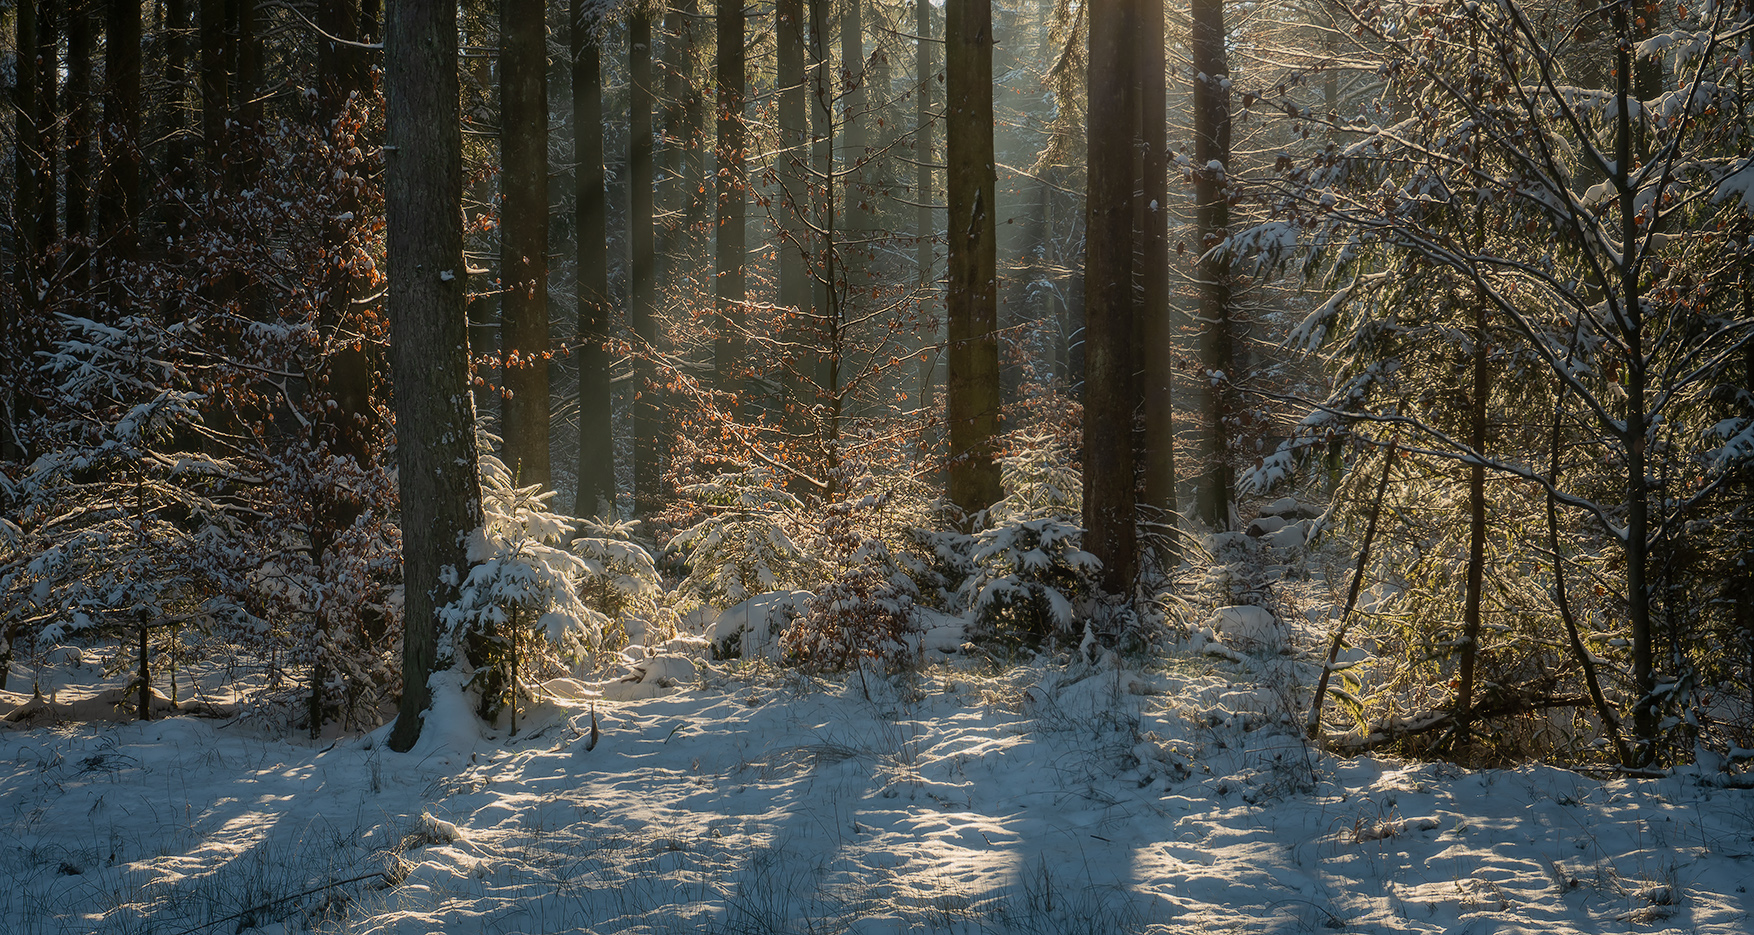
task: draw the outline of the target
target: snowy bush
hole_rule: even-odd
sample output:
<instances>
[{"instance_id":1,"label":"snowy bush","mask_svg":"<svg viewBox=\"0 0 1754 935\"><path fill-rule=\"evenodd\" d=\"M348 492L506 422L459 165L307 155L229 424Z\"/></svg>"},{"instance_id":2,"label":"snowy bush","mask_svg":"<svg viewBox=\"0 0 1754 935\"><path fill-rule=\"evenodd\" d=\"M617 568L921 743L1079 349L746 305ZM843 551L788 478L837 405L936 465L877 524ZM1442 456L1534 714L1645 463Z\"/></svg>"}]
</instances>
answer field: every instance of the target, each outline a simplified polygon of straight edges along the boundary
<instances>
[{"instance_id":1,"label":"snowy bush","mask_svg":"<svg viewBox=\"0 0 1754 935\"><path fill-rule=\"evenodd\" d=\"M679 589L682 594L719 607L729 607L752 596L785 588L812 578L816 560L797 545L790 530L796 529L796 514L802 510L802 502L779 486L778 480L767 470L758 468L718 475L709 482L681 487L678 493L692 501L706 517L674 536L667 548L685 553L689 570Z\"/></svg>"},{"instance_id":2,"label":"snowy bush","mask_svg":"<svg viewBox=\"0 0 1754 935\"><path fill-rule=\"evenodd\" d=\"M535 486L517 487L505 465L482 445L481 457L483 525L470 534L467 553L470 566L454 600L438 612L446 639L440 653L454 662L464 656L475 671L470 686L481 693L479 713L492 720L509 697L513 704L524 691L524 673L576 662L602 645L613 621L581 600L578 586L589 570L588 562L559 545L574 531L572 521L547 510L554 493Z\"/></svg>"},{"instance_id":3,"label":"snowy bush","mask_svg":"<svg viewBox=\"0 0 1754 935\"><path fill-rule=\"evenodd\" d=\"M676 614L662 600L663 592L659 573L651 553L633 539L639 522L587 519L579 521L578 531L585 534L571 541L572 552L584 562L578 594L587 607L619 625L631 641L650 643L676 632Z\"/></svg>"},{"instance_id":4,"label":"snowy bush","mask_svg":"<svg viewBox=\"0 0 1754 935\"><path fill-rule=\"evenodd\" d=\"M894 489L884 489L871 494L827 505L815 549L828 569L828 581L808 600L805 617L786 631L782 643L786 657L816 671L835 671L854 665L862 658L872 658L890 670L904 666L919 649L918 591L912 578L900 567L877 527L895 499ZM875 482L867 476L857 486L875 486Z\"/></svg>"},{"instance_id":5,"label":"snowy bush","mask_svg":"<svg viewBox=\"0 0 1754 935\"><path fill-rule=\"evenodd\" d=\"M992 526L975 534L970 558L975 570L963 587L967 604L986 635L1037 645L1048 639L1073 640L1081 633L1074 601L1093 592L1100 561L1080 547L1084 530L1078 525L1082 483L1063 449L1028 437L1017 451L1001 459L1002 479L1008 495L990 511Z\"/></svg>"}]
</instances>

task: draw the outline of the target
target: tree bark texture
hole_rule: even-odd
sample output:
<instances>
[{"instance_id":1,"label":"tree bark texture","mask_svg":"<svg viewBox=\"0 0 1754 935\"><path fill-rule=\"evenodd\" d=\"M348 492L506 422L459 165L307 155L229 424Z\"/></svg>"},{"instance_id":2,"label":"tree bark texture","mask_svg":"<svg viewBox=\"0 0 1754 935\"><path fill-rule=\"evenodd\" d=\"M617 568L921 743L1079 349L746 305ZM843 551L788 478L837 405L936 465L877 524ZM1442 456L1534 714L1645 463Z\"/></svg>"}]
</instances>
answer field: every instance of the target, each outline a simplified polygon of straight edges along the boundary
<instances>
[{"instance_id":1,"label":"tree bark texture","mask_svg":"<svg viewBox=\"0 0 1754 935\"><path fill-rule=\"evenodd\" d=\"M1234 484L1229 462L1231 422L1234 417L1232 387L1235 380L1233 324L1231 320L1231 281L1228 261L1210 253L1226 236L1229 221L1225 179L1230 156L1230 116L1228 98L1223 0L1192 0L1190 47L1193 61L1194 171L1197 226L1201 255L1197 265L1200 366L1199 385L1207 421L1200 452L1201 461L1197 500L1200 517L1212 531L1227 530L1231 525Z\"/></svg>"},{"instance_id":2,"label":"tree bark texture","mask_svg":"<svg viewBox=\"0 0 1754 935\"><path fill-rule=\"evenodd\" d=\"M1101 586L1109 594L1129 594L1136 571L1134 447L1132 441L1134 400L1133 251L1135 169L1133 141L1138 98L1139 18L1136 4L1127 0L1100 0L1090 7L1090 65L1088 79L1088 194L1085 274L1084 497L1085 549L1102 561Z\"/></svg>"},{"instance_id":3,"label":"tree bark texture","mask_svg":"<svg viewBox=\"0 0 1754 935\"><path fill-rule=\"evenodd\" d=\"M613 334L613 307L609 294L607 254L607 203L605 189L601 52L594 7L584 0L571 0L571 29L573 118L577 188L576 211L577 286L576 297L580 423L578 479L574 513L579 516L612 515L616 499L610 374L611 360L606 345Z\"/></svg>"},{"instance_id":4,"label":"tree bark texture","mask_svg":"<svg viewBox=\"0 0 1754 935\"><path fill-rule=\"evenodd\" d=\"M465 536L481 522L465 301L466 285L460 205L463 198L456 6L431 0L399 0L388 5L385 40L387 116L387 249L390 278L388 304L393 336L392 352L405 588L404 683L398 718L390 738L391 749L406 752L419 737L422 716L431 703L428 679L435 663L438 631L436 609L451 600L455 587L442 582L466 573Z\"/></svg>"},{"instance_id":5,"label":"tree bark texture","mask_svg":"<svg viewBox=\"0 0 1754 935\"><path fill-rule=\"evenodd\" d=\"M230 111L230 73L227 58L227 33L226 0L200 0L199 16L200 22L199 59L203 141L206 171L214 178L223 172L225 127Z\"/></svg>"},{"instance_id":6,"label":"tree bark texture","mask_svg":"<svg viewBox=\"0 0 1754 935\"><path fill-rule=\"evenodd\" d=\"M948 242L946 299L948 356L946 407L949 437L948 491L951 501L968 516L985 509L1002 497L999 467L993 456L1000 401L996 295L995 179L993 129L991 0L949 0L946 7L946 123Z\"/></svg>"},{"instance_id":7,"label":"tree bark texture","mask_svg":"<svg viewBox=\"0 0 1754 935\"><path fill-rule=\"evenodd\" d=\"M549 442L549 317L547 295L548 214L547 144L548 136L545 0L501 0L500 88L501 92L501 276L502 352L504 356L504 460L519 485L551 485Z\"/></svg>"},{"instance_id":8,"label":"tree bark texture","mask_svg":"<svg viewBox=\"0 0 1754 935\"><path fill-rule=\"evenodd\" d=\"M1165 553L1159 559L1167 569L1179 563L1178 513L1174 451L1173 400L1173 344L1169 297L1167 108L1167 74L1164 0L1137 0L1141 5L1140 58L1143 229L1141 233L1141 302L1137 327L1143 339L1136 350L1142 395L1141 408L1144 423L1143 482L1145 504L1158 514Z\"/></svg>"}]
</instances>

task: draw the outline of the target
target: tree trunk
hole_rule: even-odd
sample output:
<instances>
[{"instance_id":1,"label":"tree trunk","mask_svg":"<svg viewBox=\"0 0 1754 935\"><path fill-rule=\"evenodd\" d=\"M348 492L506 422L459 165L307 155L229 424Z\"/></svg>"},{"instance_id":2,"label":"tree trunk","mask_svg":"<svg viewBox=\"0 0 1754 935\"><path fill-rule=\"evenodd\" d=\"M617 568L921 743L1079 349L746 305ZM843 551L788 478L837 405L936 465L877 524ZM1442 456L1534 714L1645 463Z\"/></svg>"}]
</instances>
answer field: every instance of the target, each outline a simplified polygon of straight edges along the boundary
<instances>
[{"instance_id":1,"label":"tree trunk","mask_svg":"<svg viewBox=\"0 0 1754 935\"><path fill-rule=\"evenodd\" d=\"M776 178L781 191L777 206L780 230L778 299L781 307L793 310L795 326L787 337L806 348L813 334L807 315L811 297L809 269L813 240L809 229L811 198L810 158L807 115L808 83L804 67L807 25L803 0L777 0L775 11L776 33L776 78L779 99L778 114L780 141ZM788 448L802 455L799 445L810 433L808 406L813 401L804 367L810 362L806 353L786 367L782 422ZM811 486L803 477L795 477L788 485L794 494L805 494ZM797 469L806 470L805 464L796 464Z\"/></svg>"},{"instance_id":2,"label":"tree trunk","mask_svg":"<svg viewBox=\"0 0 1754 935\"><path fill-rule=\"evenodd\" d=\"M200 0L200 53L199 58L203 140L206 171L211 179L222 175L225 150L225 124L230 112L230 74L227 59L227 33L226 0Z\"/></svg>"},{"instance_id":3,"label":"tree trunk","mask_svg":"<svg viewBox=\"0 0 1754 935\"><path fill-rule=\"evenodd\" d=\"M60 74L59 64L60 26L58 21L60 5L53 0L37 0L38 56L38 122L37 143L39 154L36 231L38 243L44 245L54 242L58 236L58 122Z\"/></svg>"},{"instance_id":4,"label":"tree trunk","mask_svg":"<svg viewBox=\"0 0 1754 935\"><path fill-rule=\"evenodd\" d=\"M946 145L948 215L946 296L948 359L946 409L949 434L948 497L968 517L1001 499L1000 471L994 457L1000 395L997 341L995 194L992 75L992 21L990 0L949 0L946 9Z\"/></svg>"},{"instance_id":5,"label":"tree trunk","mask_svg":"<svg viewBox=\"0 0 1754 935\"><path fill-rule=\"evenodd\" d=\"M933 211L931 206L934 198L933 175L934 152L933 139L935 75L932 4L927 0L916 0L916 111L915 115L916 209L915 229L917 282L922 320L933 323L933 328L925 337L925 343L936 345L942 342L942 328L937 325L937 289L935 272ZM941 474L941 437L933 419L934 402L940 351L934 348L920 353L918 377L919 388L918 409L927 421L920 440L921 466L933 475Z\"/></svg>"},{"instance_id":6,"label":"tree trunk","mask_svg":"<svg viewBox=\"0 0 1754 935\"><path fill-rule=\"evenodd\" d=\"M504 460L519 485L551 485L549 442L549 316L547 294L548 219L547 162L548 129L545 0L502 0L500 63L501 117L501 226L502 347L505 360Z\"/></svg>"},{"instance_id":7,"label":"tree trunk","mask_svg":"<svg viewBox=\"0 0 1754 935\"><path fill-rule=\"evenodd\" d=\"M1648 374L1644 347L1642 294L1635 257L1642 249L1633 161L1635 138L1643 122L1631 113L1629 97L1633 92L1633 65L1629 41L1620 42L1616 52L1616 163L1611 182L1618 194L1622 244L1618 283L1612 284L1619 292L1617 314L1609 320L1617 321L1626 361L1625 388L1626 392L1623 442L1626 446L1625 487L1627 501L1625 541L1627 613L1630 617L1635 691L1634 730L1641 765L1648 765L1655 760L1658 721L1653 692L1655 687L1650 589L1647 580L1649 517L1646 438L1648 426L1645 397ZM1632 37L1626 4L1617 4L1613 13L1616 32L1622 37Z\"/></svg>"},{"instance_id":8,"label":"tree trunk","mask_svg":"<svg viewBox=\"0 0 1754 935\"><path fill-rule=\"evenodd\" d=\"M607 262L607 204L605 190L601 53L595 8L584 0L571 0L571 32L573 107L577 182L576 217L577 282L576 293L580 423L578 481L574 512L578 516L604 515L612 518L616 499L610 374L611 360L606 344L613 336L613 307L609 294Z\"/></svg>"},{"instance_id":9,"label":"tree trunk","mask_svg":"<svg viewBox=\"0 0 1754 935\"><path fill-rule=\"evenodd\" d=\"M738 420L748 409L744 396L745 340L743 336L745 299L746 203L745 129L744 125L745 33L742 0L718 0L716 64L717 135L715 149L717 185L715 268L715 294L717 317L714 351L715 389L731 396L731 417Z\"/></svg>"},{"instance_id":10,"label":"tree trunk","mask_svg":"<svg viewBox=\"0 0 1754 935\"><path fill-rule=\"evenodd\" d=\"M1463 634L1461 642L1455 717L1460 739L1465 742L1472 721L1473 695L1481 629L1482 599L1485 557L1486 509L1484 492L1485 480L1485 464L1476 462L1468 467L1469 524L1470 534L1463 614ZM1486 310L1486 297L1480 294L1476 298L1470 417L1470 445L1476 453L1484 453L1486 444L1489 385Z\"/></svg>"},{"instance_id":11,"label":"tree trunk","mask_svg":"<svg viewBox=\"0 0 1754 935\"><path fill-rule=\"evenodd\" d=\"M106 84L102 139L104 169L99 191L99 237L105 243L107 289L110 317L127 314L132 304L121 270L137 259L140 174L139 124L141 76L141 8L137 0L106 0L105 67Z\"/></svg>"},{"instance_id":12,"label":"tree trunk","mask_svg":"<svg viewBox=\"0 0 1754 935\"><path fill-rule=\"evenodd\" d=\"M659 342L656 307L653 178L654 174L651 22L648 14L636 11L628 21L630 88L629 159L629 318L634 331L644 345L636 383L639 397L635 404L635 488L637 512L645 515L662 507L659 448L664 430L664 407L654 358Z\"/></svg>"},{"instance_id":13,"label":"tree trunk","mask_svg":"<svg viewBox=\"0 0 1754 935\"><path fill-rule=\"evenodd\" d=\"M1137 109L1140 18L1135 3L1096 4L1090 8L1090 65L1088 77L1088 196L1085 275L1084 492L1085 549L1102 561L1101 587L1110 594L1130 594L1136 568L1134 448L1131 442L1133 419L1133 329L1134 131Z\"/></svg>"},{"instance_id":14,"label":"tree trunk","mask_svg":"<svg viewBox=\"0 0 1754 935\"><path fill-rule=\"evenodd\" d=\"M68 9L68 73L66 99L69 115L66 133L67 164L64 227L71 244L68 267L74 278L73 287L78 288L84 284L85 240L90 236L93 183L93 150L94 126L91 83L95 50L92 16L87 0L73 0Z\"/></svg>"},{"instance_id":15,"label":"tree trunk","mask_svg":"<svg viewBox=\"0 0 1754 935\"><path fill-rule=\"evenodd\" d=\"M388 142L386 146L388 306L393 332L392 353L403 546L404 613L403 692L390 747L405 752L418 740L423 715L430 705L429 677L435 662L438 632L436 610L451 599L455 587L442 583L448 567L457 576L468 566L463 538L481 522L472 397L469 386L469 341L465 307L466 281L460 208L462 196L460 88L457 73L456 7L444 4L399 2L388 5L385 41Z\"/></svg>"},{"instance_id":16,"label":"tree trunk","mask_svg":"<svg viewBox=\"0 0 1754 935\"><path fill-rule=\"evenodd\" d=\"M37 227L37 213L41 144L38 128L37 50L38 36L35 5L29 0L21 0L15 8L16 50L12 91L16 130L14 152L15 188L13 211L17 264L14 271L20 296L28 306L35 306L37 258L40 250ZM17 310L7 308L5 314L12 317ZM7 388L9 394L14 385L9 378ZM12 348L0 349L10 357Z\"/></svg>"},{"instance_id":17,"label":"tree trunk","mask_svg":"<svg viewBox=\"0 0 1754 935\"><path fill-rule=\"evenodd\" d=\"M1173 359L1169 296L1167 106L1164 0L1141 0L1140 57L1143 225L1139 276L1142 288L1139 328L1143 340L1137 349L1142 391L1141 408L1144 424L1143 473L1145 502L1161 525L1165 554L1158 557L1166 571L1179 563L1172 393Z\"/></svg>"},{"instance_id":18,"label":"tree trunk","mask_svg":"<svg viewBox=\"0 0 1754 935\"><path fill-rule=\"evenodd\" d=\"M840 415L839 363L841 278L837 273L835 180L833 166L835 84L830 69L829 0L806 0L811 25L806 67L811 77L811 173L814 195L812 206L815 231L812 260L812 322L817 326L811 367L818 388L814 408L818 425L816 458L825 488L832 492L837 458Z\"/></svg>"},{"instance_id":19,"label":"tree trunk","mask_svg":"<svg viewBox=\"0 0 1754 935\"><path fill-rule=\"evenodd\" d=\"M1193 66L1194 170L1197 226L1201 256L1197 269L1199 300L1201 374L1197 381L1205 406L1207 429L1202 439L1201 466L1197 500L1199 516L1214 532L1231 528L1234 488L1229 462L1234 373L1234 346L1230 310L1230 274L1228 261L1209 252L1226 237L1229 217L1225 180L1230 157L1230 119L1227 90L1222 83L1227 73L1223 0L1192 0L1190 42Z\"/></svg>"}]
</instances>

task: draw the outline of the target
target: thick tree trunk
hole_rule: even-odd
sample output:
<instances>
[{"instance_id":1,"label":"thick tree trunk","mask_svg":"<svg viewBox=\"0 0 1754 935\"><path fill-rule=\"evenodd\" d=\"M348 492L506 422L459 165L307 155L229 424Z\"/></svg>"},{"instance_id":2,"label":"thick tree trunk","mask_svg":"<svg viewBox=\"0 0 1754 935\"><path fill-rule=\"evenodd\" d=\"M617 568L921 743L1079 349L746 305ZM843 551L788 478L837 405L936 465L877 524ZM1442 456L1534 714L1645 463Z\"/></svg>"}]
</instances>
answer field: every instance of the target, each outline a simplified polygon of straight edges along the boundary
<instances>
[{"instance_id":1,"label":"thick tree trunk","mask_svg":"<svg viewBox=\"0 0 1754 935\"><path fill-rule=\"evenodd\" d=\"M472 397L469 386L469 341L465 306L466 284L460 204L462 199L461 136L455 6L437 3L396 2L389 5L385 39L388 136L386 153L389 289L395 407L397 418L405 609L402 699L389 745L398 752L410 749L419 737L422 716L430 705L429 677L436 659L438 608L450 600L455 587L443 584L447 567L460 576L467 566L464 537L481 522Z\"/></svg>"},{"instance_id":2,"label":"thick tree trunk","mask_svg":"<svg viewBox=\"0 0 1754 935\"><path fill-rule=\"evenodd\" d=\"M947 150L948 246L946 299L948 356L946 407L949 437L948 496L969 517L1002 498L999 467L994 459L1000 400L997 340L995 201L992 75L992 21L990 0L950 0L946 8Z\"/></svg>"},{"instance_id":3,"label":"thick tree trunk","mask_svg":"<svg viewBox=\"0 0 1754 935\"><path fill-rule=\"evenodd\" d=\"M1157 557L1167 570L1179 563L1172 391L1173 359L1169 296L1167 108L1164 0L1141 0L1140 54L1143 224L1139 276L1141 288L1140 321L1136 323L1143 339L1137 350L1142 394L1141 409L1144 424L1143 473L1145 503L1162 525L1164 555Z\"/></svg>"},{"instance_id":4,"label":"thick tree trunk","mask_svg":"<svg viewBox=\"0 0 1754 935\"><path fill-rule=\"evenodd\" d=\"M1208 420L1202 443L1198 497L1198 515L1213 531L1231 528L1234 486L1229 462L1233 385L1238 376L1234 369L1234 345L1230 309L1230 275L1228 261L1209 252L1225 238L1229 220L1225 179L1230 157L1230 119L1227 90L1223 83L1227 74L1223 0L1193 0L1190 44L1193 63L1194 169L1197 225L1201 255L1198 266L1201 375L1197 381Z\"/></svg>"},{"instance_id":5,"label":"thick tree trunk","mask_svg":"<svg viewBox=\"0 0 1754 935\"><path fill-rule=\"evenodd\" d=\"M319 120L332 145L341 145L338 122L344 120L356 98L369 92L371 85L370 63L364 49L346 43L361 41L361 13L358 0L319 0L317 18L319 29L338 40L320 39L318 61L319 85ZM368 450L363 424L371 418L370 366L364 349L347 343L329 355L327 391L338 405L331 415L335 451L364 464L374 454ZM322 316L323 328L331 334L352 316L352 303L358 292L354 278L346 272L330 291ZM326 234L329 248L337 258L348 248L348 231L340 221L332 221ZM335 214L342 216L356 214L360 207L351 190L338 201ZM347 509L335 519L343 526L351 522L356 512Z\"/></svg>"},{"instance_id":6,"label":"thick tree trunk","mask_svg":"<svg viewBox=\"0 0 1754 935\"><path fill-rule=\"evenodd\" d=\"M1136 3L1116 2L1090 7L1090 66L1088 80L1089 159L1085 281L1086 313L1084 405L1084 500L1085 548L1102 561L1101 587L1110 594L1129 594L1136 572L1135 485L1132 434L1134 402L1133 253L1135 163L1133 141L1138 98L1139 18Z\"/></svg>"},{"instance_id":7,"label":"thick tree trunk","mask_svg":"<svg viewBox=\"0 0 1754 935\"><path fill-rule=\"evenodd\" d=\"M653 85L650 17L644 12L635 12L628 21L630 88L629 160L629 321L644 347L638 372L635 411L635 489L637 512L647 514L662 506L659 448L664 430L664 417L658 373L652 355L658 348L655 269L654 216Z\"/></svg>"},{"instance_id":8,"label":"thick tree trunk","mask_svg":"<svg viewBox=\"0 0 1754 935\"><path fill-rule=\"evenodd\" d=\"M504 460L519 484L550 486L549 421L549 317L547 295L548 218L547 142L548 138L545 0L502 0L500 63L501 117L501 223L502 351L505 359Z\"/></svg>"},{"instance_id":9,"label":"thick tree trunk","mask_svg":"<svg viewBox=\"0 0 1754 935\"><path fill-rule=\"evenodd\" d=\"M806 348L814 334L807 316L811 298L809 271L813 240L809 229L811 200L810 156L807 113L808 85L805 70L805 49L808 31L803 0L777 0L775 11L776 48L776 77L779 97L778 116L781 149L776 161L780 195L775 208L780 229L778 305L795 310L794 325L787 337ZM808 408L813 399L805 369L811 359L803 354L786 367L782 422L789 450L802 456L802 443L810 434ZM792 478L789 487L796 495L806 493L812 485L802 476ZM808 466L797 462L794 467L805 472Z\"/></svg>"},{"instance_id":10,"label":"thick tree trunk","mask_svg":"<svg viewBox=\"0 0 1754 935\"><path fill-rule=\"evenodd\" d=\"M594 7L585 0L571 0L571 32L573 107L577 188L576 210L577 294L576 298L580 421L578 480L574 512L577 516L612 515L616 499L610 374L611 360L606 345L613 335L613 307L609 294L607 262L607 205L605 189L601 52Z\"/></svg>"},{"instance_id":11,"label":"thick tree trunk","mask_svg":"<svg viewBox=\"0 0 1754 935\"><path fill-rule=\"evenodd\" d=\"M732 419L738 419L749 408L744 396L745 339L744 330L747 171L745 164L744 90L746 61L743 0L718 0L716 62L717 133L715 151L717 186L715 269L716 330L714 345L715 389L732 397Z\"/></svg>"}]
</instances>

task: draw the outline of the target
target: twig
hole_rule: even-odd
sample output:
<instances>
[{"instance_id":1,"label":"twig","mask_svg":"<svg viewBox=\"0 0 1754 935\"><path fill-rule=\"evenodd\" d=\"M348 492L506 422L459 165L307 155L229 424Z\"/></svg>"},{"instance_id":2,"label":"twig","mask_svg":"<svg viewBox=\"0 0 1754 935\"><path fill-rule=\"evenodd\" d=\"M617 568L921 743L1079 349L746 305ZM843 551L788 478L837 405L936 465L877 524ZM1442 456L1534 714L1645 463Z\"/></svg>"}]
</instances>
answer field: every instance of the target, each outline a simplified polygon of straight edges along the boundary
<instances>
[{"instance_id":1,"label":"twig","mask_svg":"<svg viewBox=\"0 0 1754 935\"><path fill-rule=\"evenodd\" d=\"M306 890L302 892L281 897L250 907L226 917L197 925L177 933L175 935L188 935L206 928L241 919L279 904L335 888L385 876L384 871L375 871L362 875L333 882Z\"/></svg>"}]
</instances>

